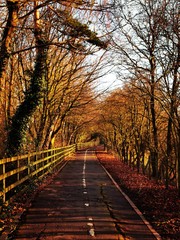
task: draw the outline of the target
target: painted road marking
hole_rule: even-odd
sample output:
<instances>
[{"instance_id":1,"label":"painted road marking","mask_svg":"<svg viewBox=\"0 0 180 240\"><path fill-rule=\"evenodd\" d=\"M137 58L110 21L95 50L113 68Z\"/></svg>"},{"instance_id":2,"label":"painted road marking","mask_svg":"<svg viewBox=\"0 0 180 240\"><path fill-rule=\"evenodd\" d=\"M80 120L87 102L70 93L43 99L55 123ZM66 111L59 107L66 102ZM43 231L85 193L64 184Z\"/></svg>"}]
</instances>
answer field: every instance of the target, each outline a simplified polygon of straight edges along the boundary
<instances>
[{"instance_id":1,"label":"painted road marking","mask_svg":"<svg viewBox=\"0 0 180 240\"><path fill-rule=\"evenodd\" d=\"M82 181L84 189L86 189L87 184L86 183L86 168L87 158L87 154L88 150L86 150L84 158L83 170L82 174L83 172L83 176ZM96 236L95 235L95 231L93 222L93 218L91 217L89 217L88 219L89 223L88 221L87 225L89 228L89 235L92 237ZM89 205L91 204L86 202L84 205L87 207L91 206ZM83 191L83 194L88 194L88 192L87 191Z\"/></svg>"}]
</instances>

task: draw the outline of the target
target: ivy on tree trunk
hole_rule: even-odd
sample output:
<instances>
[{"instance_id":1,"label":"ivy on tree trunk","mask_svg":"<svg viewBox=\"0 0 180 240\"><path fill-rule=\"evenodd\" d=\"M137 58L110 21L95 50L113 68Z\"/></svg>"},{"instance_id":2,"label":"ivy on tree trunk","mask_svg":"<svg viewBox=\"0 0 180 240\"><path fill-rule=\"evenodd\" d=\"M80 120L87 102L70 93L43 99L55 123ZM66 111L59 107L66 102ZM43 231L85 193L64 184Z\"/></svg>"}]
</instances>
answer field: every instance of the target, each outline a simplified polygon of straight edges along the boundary
<instances>
[{"instance_id":1,"label":"ivy on tree trunk","mask_svg":"<svg viewBox=\"0 0 180 240\"><path fill-rule=\"evenodd\" d=\"M7 143L8 148L7 150L8 156L12 156L17 154L20 150L24 142L26 136L26 132L27 130L30 117L32 116L36 109L40 104L44 94L45 87L46 68L46 64L48 49L47 45L44 41L39 39L38 42L37 54L35 66L29 89L25 94L25 96L24 100L19 106L15 114L12 119L12 122L10 130L8 136L8 145Z\"/></svg>"}]
</instances>

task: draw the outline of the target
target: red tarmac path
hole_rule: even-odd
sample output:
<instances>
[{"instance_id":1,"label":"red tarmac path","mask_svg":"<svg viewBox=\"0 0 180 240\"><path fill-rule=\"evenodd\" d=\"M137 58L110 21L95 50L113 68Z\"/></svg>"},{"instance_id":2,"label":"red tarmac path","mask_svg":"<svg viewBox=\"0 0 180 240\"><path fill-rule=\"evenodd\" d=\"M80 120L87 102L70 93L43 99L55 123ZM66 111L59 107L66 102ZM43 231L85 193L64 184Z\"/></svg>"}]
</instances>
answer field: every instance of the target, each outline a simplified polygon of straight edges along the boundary
<instances>
[{"instance_id":1,"label":"red tarmac path","mask_svg":"<svg viewBox=\"0 0 180 240\"><path fill-rule=\"evenodd\" d=\"M134 239L141 240L149 240L160 239L160 237L144 219L142 221L141 215L137 214L138 210L133 208L129 202L128 199L114 183L111 178L106 172L97 159L93 151L89 150L85 151L79 151L74 158L74 160L69 160L65 166L54 179L51 183L42 190L35 199L26 214L24 219L17 230L14 234L13 239L20 240L24 239L43 240L66 240L73 239L82 240L86 239L121 240L130 240Z\"/></svg>"}]
</instances>

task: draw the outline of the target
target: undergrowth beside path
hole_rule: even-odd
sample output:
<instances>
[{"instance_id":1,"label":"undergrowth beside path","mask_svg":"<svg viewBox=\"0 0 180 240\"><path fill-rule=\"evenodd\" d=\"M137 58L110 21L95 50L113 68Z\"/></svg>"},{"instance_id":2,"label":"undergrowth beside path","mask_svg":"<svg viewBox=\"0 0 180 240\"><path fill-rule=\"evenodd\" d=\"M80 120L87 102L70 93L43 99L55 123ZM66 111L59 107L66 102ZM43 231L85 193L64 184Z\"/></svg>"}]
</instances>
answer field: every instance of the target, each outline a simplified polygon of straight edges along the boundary
<instances>
[{"instance_id":1,"label":"undergrowth beside path","mask_svg":"<svg viewBox=\"0 0 180 240\"><path fill-rule=\"evenodd\" d=\"M158 184L153 180L148 179L148 177L142 174L138 173L134 170L112 155L105 152L97 149L96 154L98 158L101 163L108 171L121 188L130 198L136 205L141 211L145 217L152 225L160 235L161 235L162 239L171 240L180 240L180 200L178 197L177 189L174 187L170 187L167 191L162 184Z\"/></svg>"}]
</instances>

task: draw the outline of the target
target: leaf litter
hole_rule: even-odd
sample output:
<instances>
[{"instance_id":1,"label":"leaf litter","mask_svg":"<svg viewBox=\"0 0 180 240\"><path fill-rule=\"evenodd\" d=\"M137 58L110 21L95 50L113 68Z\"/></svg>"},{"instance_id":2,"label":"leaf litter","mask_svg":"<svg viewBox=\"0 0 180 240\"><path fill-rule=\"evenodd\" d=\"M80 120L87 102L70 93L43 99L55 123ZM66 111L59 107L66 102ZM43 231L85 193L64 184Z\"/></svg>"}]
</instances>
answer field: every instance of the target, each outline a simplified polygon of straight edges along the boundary
<instances>
[{"instance_id":1,"label":"leaf litter","mask_svg":"<svg viewBox=\"0 0 180 240\"><path fill-rule=\"evenodd\" d=\"M134 169L125 164L113 155L106 152L97 150L96 154L98 158L101 163L109 172L121 188L131 199L141 211L145 217L152 225L161 236L165 240L180 240L180 200L178 196L178 192L176 187L170 185L169 189L165 189L165 186L161 183L157 183L157 181L150 179L146 176L138 172Z\"/></svg>"}]
</instances>

